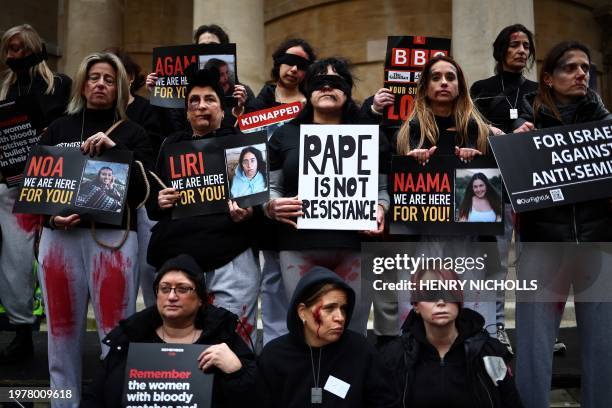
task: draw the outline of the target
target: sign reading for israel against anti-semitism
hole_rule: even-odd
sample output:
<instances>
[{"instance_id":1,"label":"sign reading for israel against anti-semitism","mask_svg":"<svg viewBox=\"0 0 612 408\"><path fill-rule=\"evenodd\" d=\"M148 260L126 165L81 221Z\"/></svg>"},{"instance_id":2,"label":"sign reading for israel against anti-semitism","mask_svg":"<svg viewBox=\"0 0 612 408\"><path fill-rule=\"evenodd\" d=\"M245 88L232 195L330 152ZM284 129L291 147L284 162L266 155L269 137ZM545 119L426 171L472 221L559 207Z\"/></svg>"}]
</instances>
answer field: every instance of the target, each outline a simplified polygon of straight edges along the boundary
<instances>
[{"instance_id":1,"label":"sign reading for israel against anti-semitism","mask_svg":"<svg viewBox=\"0 0 612 408\"><path fill-rule=\"evenodd\" d=\"M31 147L37 144L40 139L40 131L42 116L38 103L34 97L30 96L25 96L12 100L7 100L0 102L0 170L8 186L11 187L18 185L22 181L24 167Z\"/></svg>"},{"instance_id":2,"label":"sign reading for israel against anti-semitism","mask_svg":"<svg viewBox=\"0 0 612 408\"><path fill-rule=\"evenodd\" d=\"M377 125L300 125L300 150L298 196L302 201L304 215L298 219L298 228L303 229L365 230L376 229L377 225L376 215L377 211L378 189L379 131Z\"/></svg>"},{"instance_id":3,"label":"sign reading for israel against anti-semitism","mask_svg":"<svg viewBox=\"0 0 612 408\"><path fill-rule=\"evenodd\" d=\"M245 133L250 133L258 131L266 131L268 140L270 139L276 129L285 123L293 119L298 115L302 108L302 104L299 102L293 102L295 103L285 104L271 108L257 111L242 115L238 119L240 130Z\"/></svg>"},{"instance_id":4,"label":"sign reading for israel against anti-semitism","mask_svg":"<svg viewBox=\"0 0 612 408\"><path fill-rule=\"evenodd\" d=\"M109 150L93 158L82 153L79 148L70 147L42 146L38 145L32 148L25 168L24 176L13 212L65 216L78 213L83 220L91 220L116 225L121 225L128 186L132 152L125 150Z\"/></svg>"},{"instance_id":5,"label":"sign reading for israel against anti-semitism","mask_svg":"<svg viewBox=\"0 0 612 408\"><path fill-rule=\"evenodd\" d=\"M398 126L408 118L413 109L417 86L417 82L420 77L423 67L431 58L440 54L450 55L451 39L416 36L388 36L386 59L385 58L384 84L395 96L395 103L385 110L382 124Z\"/></svg>"},{"instance_id":6,"label":"sign reading for israel against anti-semitism","mask_svg":"<svg viewBox=\"0 0 612 408\"><path fill-rule=\"evenodd\" d=\"M181 407L196 408L211 408L214 375L205 373L198 368L198 356L209 346L193 344L143 343L132 342L129 346L123 391L123 406L127 408L146 407L160 407L177 408Z\"/></svg>"},{"instance_id":7,"label":"sign reading for israel against anti-semitism","mask_svg":"<svg viewBox=\"0 0 612 408\"><path fill-rule=\"evenodd\" d=\"M468 163L462 163L456 155L433 155L425 166L410 156L393 156L392 160L391 189L390 234L430 234L461 235L465 234L494 235L503 233L503 221L502 182L500 171L491 157L478 157Z\"/></svg>"},{"instance_id":8,"label":"sign reading for israel against anti-semitism","mask_svg":"<svg viewBox=\"0 0 612 408\"><path fill-rule=\"evenodd\" d=\"M489 141L502 173L514 211L519 212L603 198L612 197L612 120L551 128L529 132L490 137Z\"/></svg>"},{"instance_id":9,"label":"sign reading for israel against anti-semitism","mask_svg":"<svg viewBox=\"0 0 612 408\"><path fill-rule=\"evenodd\" d=\"M170 187L174 188L181 194L176 206L173 210L173 218L177 219L190 216L229 212L228 200L234 200L242 209L264 203L269 200L269 182L265 133L261 132L254 134L239 134L174 143L164 148L164 175L171 183Z\"/></svg>"},{"instance_id":10,"label":"sign reading for israel against anti-semitism","mask_svg":"<svg viewBox=\"0 0 612 408\"><path fill-rule=\"evenodd\" d=\"M220 83L223 88L233 89L233 85L237 83L236 48L235 44L192 44L186 45L159 47L153 49L153 57L152 70L158 77L150 99L152 105L170 108L185 108L185 91L187 83L186 68L192 64L196 64L199 70L214 67L220 71Z\"/></svg>"}]
</instances>

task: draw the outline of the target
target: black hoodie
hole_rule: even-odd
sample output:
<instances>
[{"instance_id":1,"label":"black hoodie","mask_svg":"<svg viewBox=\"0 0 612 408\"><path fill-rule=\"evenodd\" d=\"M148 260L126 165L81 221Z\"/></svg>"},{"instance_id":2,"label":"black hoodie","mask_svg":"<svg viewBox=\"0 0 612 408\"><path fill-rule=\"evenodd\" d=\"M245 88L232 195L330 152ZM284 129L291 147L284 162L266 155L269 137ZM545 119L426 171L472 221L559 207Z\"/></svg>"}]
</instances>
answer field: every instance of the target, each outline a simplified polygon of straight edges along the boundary
<instances>
[{"instance_id":1,"label":"black hoodie","mask_svg":"<svg viewBox=\"0 0 612 408\"><path fill-rule=\"evenodd\" d=\"M510 355L507 349L483 330L484 320L480 314L469 309L461 309L456 322L458 337L442 359L433 345L427 340L424 324L421 316L412 310L402 327L403 336L382 346L381 351L387 366L393 370L393 382L397 391L403 395L403 407L420 408L461 408L465 407L480 408L519 408L523 406L518 395L511 373L508 369L505 378L495 385L487 372L483 357L501 357L508 363Z\"/></svg>"},{"instance_id":2,"label":"black hoodie","mask_svg":"<svg viewBox=\"0 0 612 408\"><path fill-rule=\"evenodd\" d=\"M304 327L297 314L298 301L303 293L314 285L321 283L334 283L343 287L348 299L347 316L345 326L349 323L355 304L355 295L352 289L334 273L326 268L315 267L299 281L293 296L287 317L288 334L280 337L267 344L258 360L257 390L258 394L258 407L273 408L332 407L336 408L383 407L396 407L398 399L391 385L389 374L382 364L379 355L363 336L346 329L338 341L319 348L309 348L304 338ZM311 390L314 386L313 365L319 373L319 387L323 388L331 375L351 385L344 399L323 389L322 404L311 404Z\"/></svg>"}]
</instances>

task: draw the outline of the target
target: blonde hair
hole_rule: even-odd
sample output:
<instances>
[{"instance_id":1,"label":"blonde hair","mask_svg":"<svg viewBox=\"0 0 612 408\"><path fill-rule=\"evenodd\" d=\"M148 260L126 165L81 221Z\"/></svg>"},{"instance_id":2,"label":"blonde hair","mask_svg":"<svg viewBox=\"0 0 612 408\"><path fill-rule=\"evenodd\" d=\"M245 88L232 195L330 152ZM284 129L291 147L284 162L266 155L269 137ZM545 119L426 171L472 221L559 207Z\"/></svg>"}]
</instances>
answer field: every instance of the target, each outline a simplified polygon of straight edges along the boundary
<instances>
[{"instance_id":1,"label":"blonde hair","mask_svg":"<svg viewBox=\"0 0 612 408\"><path fill-rule=\"evenodd\" d=\"M435 121L435 116L427 97L427 90L431 74L431 69L434 64L440 61L445 61L451 64L456 68L459 87L459 93L454 103L452 113L460 140L460 144L464 146L468 144L468 130L470 121L474 121L478 129L476 147L481 153L486 153L488 149L487 137L489 133L488 125L473 103L468 91L467 86L463 72L459 66L452 58L445 56L435 56L424 67L418 82L414 108L408 119L402 125L399 131L397 141L397 150L400 155L407 155L412 149L410 145L410 121L416 118L420 125L420 135L418 144L415 148L421 148L427 140L433 147L437 144L440 132Z\"/></svg>"},{"instance_id":2,"label":"blonde hair","mask_svg":"<svg viewBox=\"0 0 612 408\"><path fill-rule=\"evenodd\" d=\"M100 52L98 53L93 53L85 57L79 66L74 81L72 89L71 96L66 112L71 115L80 113L86 106L86 101L82 93L90 68L97 63L107 63L115 69L116 75L117 96L116 103L116 113L120 119L126 119L127 117L125 112L129 97L129 82L126 71L120 59L112 53Z\"/></svg>"},{"instance_id":3,"label":"blonde hair","mask_svg":"<svg viewBox=\"0 0 612 408\"><path fill-rule=\"evenodd\" d=\"M32 53L41 53L43 49L43 44L39 35L33 27L28 24L25 24L9 28L2 36L0 47L0 58L4 64L7 58L8 44L12 37L19 35L23 41L25 48ZM47 84L47 88L44 94L50 94L54 92L54 74L45 61L42 61L29 69L30 76L33 80L36 74L39 74ZM8 68L3 74L3 78L0 83L0 100L6 99L10 86L14 84L17 80L17 74Z\"/></svg>"}]
</instances>

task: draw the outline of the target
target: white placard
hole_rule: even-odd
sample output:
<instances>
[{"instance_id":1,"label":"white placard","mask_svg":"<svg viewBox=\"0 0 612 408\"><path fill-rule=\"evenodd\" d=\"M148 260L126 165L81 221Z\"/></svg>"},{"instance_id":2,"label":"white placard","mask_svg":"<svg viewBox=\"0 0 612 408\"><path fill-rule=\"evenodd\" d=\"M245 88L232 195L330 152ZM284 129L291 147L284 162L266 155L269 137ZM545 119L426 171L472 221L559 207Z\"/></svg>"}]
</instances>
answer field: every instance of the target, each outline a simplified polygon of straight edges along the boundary
<instances>
[{"instance_id":1,"label":"white placard","mask_svg":"<svg viewBox=\"0 0 612 408\"><path fill-rule=\"evenodd\" d=\"M298 197L302 200L304 215L298 219L298 229L347 230L368 230L377 228L376 216L378 193L379 130L377 125L300 125L300 152Z\"/></svg>"}]
</instances>

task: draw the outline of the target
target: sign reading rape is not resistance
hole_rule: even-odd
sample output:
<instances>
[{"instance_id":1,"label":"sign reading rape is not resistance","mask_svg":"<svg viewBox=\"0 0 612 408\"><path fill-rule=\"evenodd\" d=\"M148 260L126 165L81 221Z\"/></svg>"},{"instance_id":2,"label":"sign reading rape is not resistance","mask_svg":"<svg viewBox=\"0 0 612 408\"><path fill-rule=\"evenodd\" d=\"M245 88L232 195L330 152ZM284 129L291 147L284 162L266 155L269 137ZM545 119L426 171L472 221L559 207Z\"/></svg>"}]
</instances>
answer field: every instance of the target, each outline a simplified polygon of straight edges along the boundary
<instances>
[{"instance_id":1,"label":"sign reading rape is not resistance","mask_svg":"<svg viewBox=\"0 0 612 408\"><path fill-rule=\"evenodd\" d=\"M301 125L300 130L300 152L298 196L302 201L304 215L298 219L298 228L305 229L368 230L377 228L376 214L377 210L378 190L379 133L377 125Z\"/></svg>"}]
</instances>

